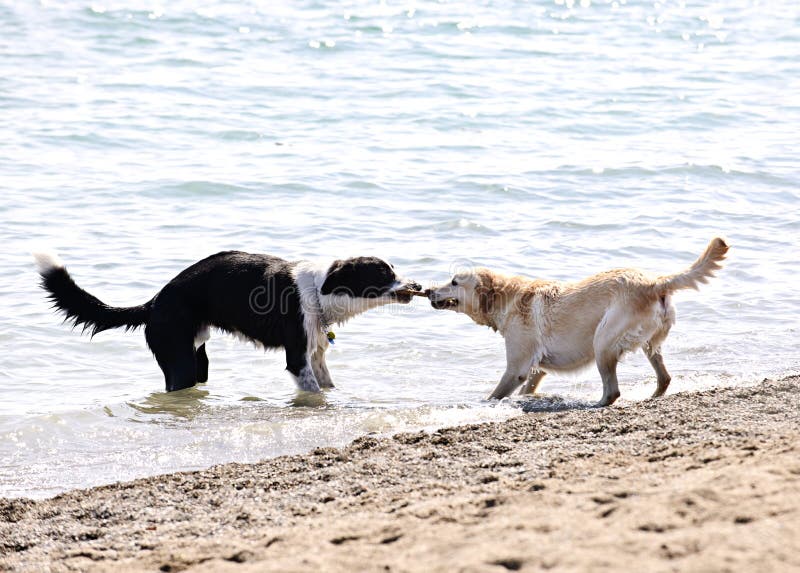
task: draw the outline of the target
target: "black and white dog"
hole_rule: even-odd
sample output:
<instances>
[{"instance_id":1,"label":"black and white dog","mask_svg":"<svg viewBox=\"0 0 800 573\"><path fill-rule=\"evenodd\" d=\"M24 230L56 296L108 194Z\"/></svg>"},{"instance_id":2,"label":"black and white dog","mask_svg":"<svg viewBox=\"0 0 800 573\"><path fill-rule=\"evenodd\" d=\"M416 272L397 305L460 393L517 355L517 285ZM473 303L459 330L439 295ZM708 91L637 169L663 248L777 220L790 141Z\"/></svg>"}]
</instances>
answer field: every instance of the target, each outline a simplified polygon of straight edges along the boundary
<instances>
[{"instance_id":1,"label":"black and white dog","mask_svg":"<svg viewBox=\"0 0 800 573\"><path fill-rule=\"evenodd\" d=\"M273 256L226 250L189 266L165 286L148 302L134 307L110 307L78 286L57 257L47 254L35 254L43 286L56 308L64 313L74 326L81 325L93 335L104 330L123 327L128 330L144 325L146 340L164 374L167 391L180 390L208 380L208 363L205 347L211 326L242 337L266 348L285 348L287 369L295 378L300 389L312 392L333 386L324 355L329 344L328 329L372 308L396 302L408 303L421 288L419 284L398 278L392 266L379 258L363 257L338 260L323 268L306 261L290 262Z\"/></svg>"}]
</instances>

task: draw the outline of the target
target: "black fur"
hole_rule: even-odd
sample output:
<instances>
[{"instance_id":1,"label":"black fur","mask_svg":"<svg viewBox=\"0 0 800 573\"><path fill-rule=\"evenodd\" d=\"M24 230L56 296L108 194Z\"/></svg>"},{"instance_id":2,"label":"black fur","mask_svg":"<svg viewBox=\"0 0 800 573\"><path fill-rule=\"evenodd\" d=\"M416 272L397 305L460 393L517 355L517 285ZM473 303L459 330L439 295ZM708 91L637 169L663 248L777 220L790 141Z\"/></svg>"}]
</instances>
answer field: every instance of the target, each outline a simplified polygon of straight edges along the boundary
<instances>
[{"instance_id":1,"label":"black fur","mask_svg":"<svg viewBox=\"0 0 800 573\"><path fill-rule=\"evenodd\" d=\"M48 297L53 303L53 307L65 312L65 321L73 322L73 326L82 326L83 330L90 330L92 336L102 331L115 328L124 327L126 331L133 329L145 323L150 312L152 300L142 305L131 307L110 307L76 285L64 267L55 267L41 275L41 286L49 293Z\"/></svg>"},{"instance_id":2,"label":"black fur","mask_svg":"<svg viewBox=\"0 0 800 573\"><path fill-rule=\"evenodd\" d=\"M208 378L208 361L204 343L195 349L195 336L205 328L212 326L228 332L240 334L268 348L285 348L287 370L297 377L302 369L308 366L307 342L300 296L293 272L297 264L273 256L232 251L215 254L192 265L172 279L154 298L140 306L124 308L110 307L78 286L63 267L52 267L42 272L42 285L57 308L65 314L67 320L90 330L92 335L108 329L123 327L128 330L144 325L146 340L165 376L166 390L171 391L189 387ZM328 269L322 292L374 298L386 293L398 281L392 267L380 259L362 257L337 261Z\"/></svg>"},{"instance_id":3,"label":"black fur","mask_svg":"<svg viewBox=\"0 0 800 573\"><path fill-rule=\"evenodd\" d=\"M376 298L387 293L396 278L394 270L391 265L380 259L373 257L360 257L344 260L336 260L328 270L326 279L320 290L322 295L333 294L348 294L355 297Z\"/></svg>"}]
</instances>

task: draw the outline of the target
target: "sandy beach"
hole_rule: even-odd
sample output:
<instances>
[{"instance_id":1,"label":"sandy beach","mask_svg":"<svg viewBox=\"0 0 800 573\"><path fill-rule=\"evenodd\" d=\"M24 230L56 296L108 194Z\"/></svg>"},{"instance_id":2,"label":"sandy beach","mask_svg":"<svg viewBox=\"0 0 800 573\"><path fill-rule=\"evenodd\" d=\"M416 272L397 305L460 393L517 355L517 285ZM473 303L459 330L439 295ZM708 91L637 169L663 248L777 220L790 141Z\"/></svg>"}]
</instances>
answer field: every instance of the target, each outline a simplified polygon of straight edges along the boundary
<instances>
[{"instance_id":1,"label":"sandy beach","mask_svg":"<svg viewBox=\"0 0 800 573\"><path fill-rule=\"evenodd\" d=\"M196 472L172 474L68 493L46 501L0 500L0 569L11 571L503 571L553 570L742 571L786 571L800 568L800 377L765 381L751 387L676 394L660 399L600 409L564 409L557 399L542 397L526 404L530 412L502 423L481 424L382 438L364 437L341 449L318 449L306 455L277 458L252 465L228 464Z\"/></svg>"}]
</instances>

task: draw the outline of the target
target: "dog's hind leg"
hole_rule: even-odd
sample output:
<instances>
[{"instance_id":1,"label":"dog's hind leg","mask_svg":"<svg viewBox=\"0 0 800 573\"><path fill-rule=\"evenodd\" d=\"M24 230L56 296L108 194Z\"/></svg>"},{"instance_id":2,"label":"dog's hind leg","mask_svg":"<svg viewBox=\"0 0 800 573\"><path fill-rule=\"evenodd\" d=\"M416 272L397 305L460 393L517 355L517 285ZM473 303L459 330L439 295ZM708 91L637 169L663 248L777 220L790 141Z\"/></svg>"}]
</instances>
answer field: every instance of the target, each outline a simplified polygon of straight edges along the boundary
<instances>
[{"instance_id":1,"label":"dog's hind leg","mask_svg":"<svg viewBox=\"0 0 800 573\"><path fill-rule=\"evenodd\" d=\"M663 361L663 357L660 352L657 352L652 355L648 355L648 359L655 371L657 376L657 387L652 396L653 397L659 397L664 395L671 381L671 377L666 369Z\"/></svg>"},{"instance_id":2,"label":"dog's hind leg","mask_svg":"<svg viewBox=\"0 0 800 573\"><path fill-rule=\"evenodd\" d=\"M663 357L660 351L654 351L652 345L649 343L642 347L646 355L657 376L657 387L652 396L653 398L663 396L668 388L672 378L666 369L663 361Z\"/></svg>"},{"instance_id":3,"label":"dog's hind leg","mask_svg":"<svg viewBox=\"0 0 800 573\"><path fill-rule=\"evenodd\" d=\"M519 395L534 394L537 390L542 380L546 374L545 372L538 370L532 369L529 374L527 380L519 390Z\"/></svg>"},{"instance_id":4,"label":"dog's hind leg","mask_svg":"<svg viewBox=\"0 0 800 573\"><path fill-rule=\"evenodd\" d=\"M164 374L166 390L170 392L187 388L194 386L197 381L197 361L191 335L183 336L165 323L149 323L145 329L146 340Z\"/></svg>"},{"instance_id":5,"label":"dog's hind leg","mask_svg":"<svg viewBox=\"0 0 800 573\"><path fill-rule=\"evenodd\" d=\"M623 350L621 347L622 341L628 328L626 311L621 308L610 308L598 326L594 336L593 345L596 364L603 383L603 395L598 406L608 406L614 403L620 396L616 368Z\"/></svg>"},{"instance_id":6,"label":"dog's hind leg","mask_svg":"<svg viewBox=\"0 0 800 573\"><path fill-rule=\"evenodd\" d=\"M196 349L195 354L196 360L197 382L202 383L207 382L208 378L209 361L205 349L205 344L202 344Z\"/></svg>"},{"instance_id":7,"label":"dog's hind leg","mask_svg":"<svg viewBox=\"0 0 800 573\"><path fill-rule=\"evenodd\" d=\"M601 406L608 406L612 404L619 398L620 394L616 370L619 358L616 352L608 352L604 354L596 356L596 363L602 379L603 385L603 395L598 405Z\"/></svg>"},{"instance_id":8,"label":"dog's hind leg","mask_svg":"<svg viewBox=\"0 0 800 573\"><path fill-rule=\"evenodd\" d=\"M322 388L333 388L334 386L332 379L327 367L325 359L325 350L320 347L312 354L311 361L312 369L319 385Z\"/></svg>"},{"instance_id":9,"label":"dog's hind leg","mask_svg":"<svg viewBox=\"0 0 800 573\"><path fill-rule=\"evenodd\" d=\"M512 340L510 337L506 339L506 348L507 368L499 383L490 396L489 399L502 399L510 395L519 386L526 380L531 367L533 351L528 344L519 344L518 340Z\"/></svg>"},{"instance_id":10,"label":"dog's hind leg","mask_svg":"<svg viewBox=\"0 0 800 573\"><path fill-rule=\"evenodd\" d=\"M661 324L659 328L642 347L643 350L655 372L657 377L657 387L652 396L653 398L663 396L668 388L671 381L671 377L665 367L660 349L662 344L667 337L671 328L674 324L676 319L676 313L675 308L671 302L670 297L663 297L660 301L660 308Z\"/></svg>"}]
</instances>

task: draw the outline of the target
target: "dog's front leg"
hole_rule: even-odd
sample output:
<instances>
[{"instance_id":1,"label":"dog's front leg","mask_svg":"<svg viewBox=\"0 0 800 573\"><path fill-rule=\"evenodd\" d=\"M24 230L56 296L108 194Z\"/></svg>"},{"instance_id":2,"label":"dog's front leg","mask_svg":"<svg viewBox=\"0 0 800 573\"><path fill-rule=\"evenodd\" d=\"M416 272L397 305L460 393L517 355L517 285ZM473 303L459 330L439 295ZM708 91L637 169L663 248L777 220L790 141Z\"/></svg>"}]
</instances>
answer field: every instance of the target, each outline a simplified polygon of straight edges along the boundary
<instances>
[{"instance_id":1,"label":"dog's front leg","mask_svg":"<svg viewBox=\"0 0 800 573\"><path fill-rule=\"evenodd\" d=\"M306 364L301 368L296 376L297 383L300 390L319 393L321 390L319 383L314 373L313 368L311 365L310 360L306 360Z\"/></svg>"},{"instance_id":2,"label":"dog's front leg","mask_svg":"<svg viewBox=\"0 0 800 573\"><path fill-rule=\"evenodd\" d=\"M518 340L513 340L511 336L506 339L506 346L507 368L499 383L490 396L490 399L502 399L508 396L519 386L526 380L529 371L531 367L532 349L526 344L520 344Z\"/></svg>"},{"instance_id":3,"label":"dog's front leg","mask_svg":"<svg viewBox=\"0 0 800 573\"><path fill-rule=\"evenodd\" d=\"M331 376L327 368L325 357L325 348L319 346L311 357L311 362L312 368L318 383L321 388L333 388L334 386Z\"/></svg>"},{"instance_id":4,"label":"dog's front leg","mask_svg":"<svg viewBox=\"0 0 800 573\"><path fill-rule=\"evenodd\" d=\"M311 356L305 352L305 348L302 349L286 347L287 370L293 375L300 390L311 392L321 392L319 384L313 370Z\"/></svg>"}]
</instances>

